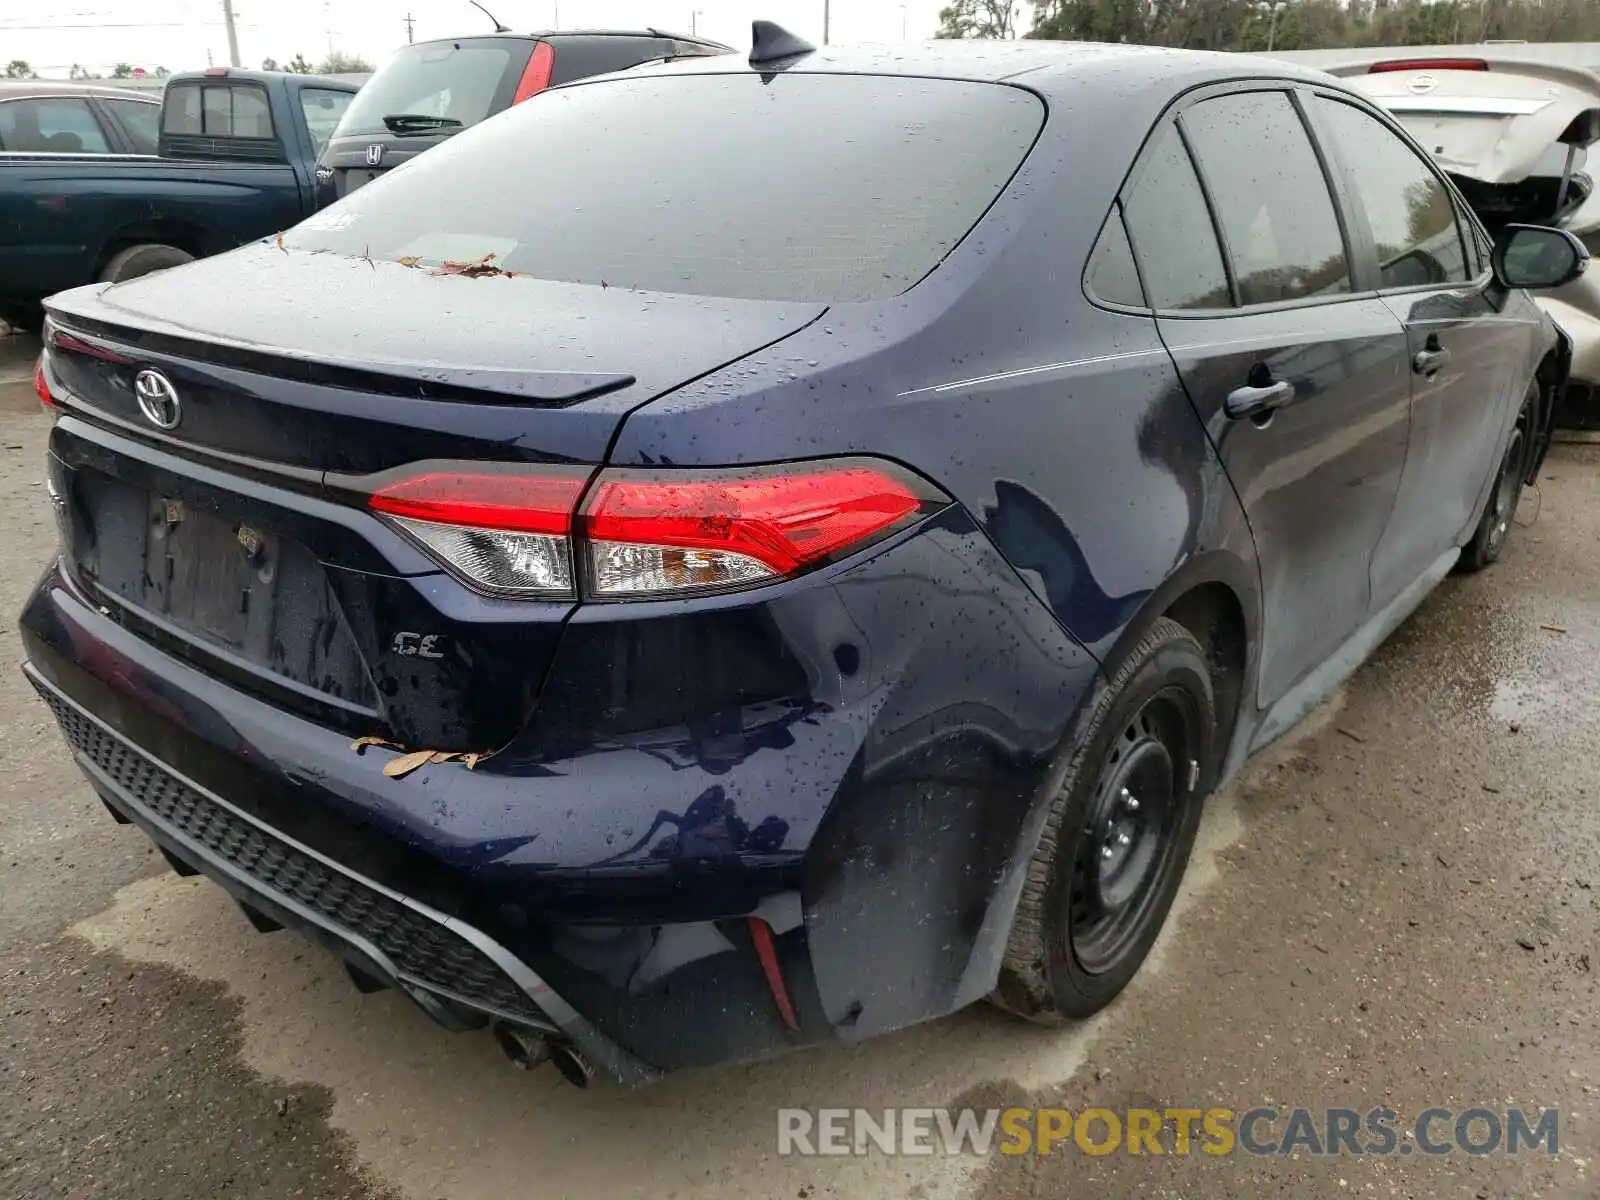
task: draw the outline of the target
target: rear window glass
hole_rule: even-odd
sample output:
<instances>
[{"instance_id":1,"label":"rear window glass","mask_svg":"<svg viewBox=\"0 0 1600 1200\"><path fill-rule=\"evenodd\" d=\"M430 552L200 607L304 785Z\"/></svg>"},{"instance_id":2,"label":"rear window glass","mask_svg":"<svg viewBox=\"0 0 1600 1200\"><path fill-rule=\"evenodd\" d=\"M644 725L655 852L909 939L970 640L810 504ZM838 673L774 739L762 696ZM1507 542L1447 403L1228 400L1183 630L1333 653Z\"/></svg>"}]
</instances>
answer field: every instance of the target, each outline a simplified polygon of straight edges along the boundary
<instances>
[{"instance_id":1,"label":"rear window glass","mask_svg":"<svg viewBox=\"0 0 1600 1200\"><path fill-rule=\"evenodd\" d=\"M512 59L512 48L503 43L462 41L419 45L400 51L374 74L356 95L339 127L339 135L385 132L384 117L405 115L450 119L467 127L488 117ZM521 45L524 60L531 45Z\"/></svg>"},{"instance_id":2,"label":"rear window glass","mask_svg":"<svg viewBox=\"0 0 1600 1200\"><path fill-rule=\"evenodd\" d=\"M592 76L626 69L648 60L666 57L672 53L673 43L665 39L611 36L607 37L575 37L552 41L555 53L551 82L553 86Z\"/></svg>"},{"instance_id":3,"label":"rear window glass","mask_svg":"<svg viewBox=\"0 0 1600 1200\"><path fill-rule=\"evenodd\" d=\"M1044 119L1043 105L1034 94L1004 85L931 79L789 73L765 83L757 74L625 78L552 90L428 152L296 228L289 245L428 262L493 257L493 265L545 279L751 299L842 302L887 298L908 288L939 263L990 205L1024 158Z\"/></svg>"},{"instance_id":4,"label":"rear window glass","mask_svg":"<svg viewBox=\"0 0 1600 1200\"><path fill-rule=\"evenodd\" d=\"M199 84L177 84L168 89L163 102L163 129L167 134L271 139L274 135L269 105L264 89L255 85Z\"/></svg>"}]
</instances>

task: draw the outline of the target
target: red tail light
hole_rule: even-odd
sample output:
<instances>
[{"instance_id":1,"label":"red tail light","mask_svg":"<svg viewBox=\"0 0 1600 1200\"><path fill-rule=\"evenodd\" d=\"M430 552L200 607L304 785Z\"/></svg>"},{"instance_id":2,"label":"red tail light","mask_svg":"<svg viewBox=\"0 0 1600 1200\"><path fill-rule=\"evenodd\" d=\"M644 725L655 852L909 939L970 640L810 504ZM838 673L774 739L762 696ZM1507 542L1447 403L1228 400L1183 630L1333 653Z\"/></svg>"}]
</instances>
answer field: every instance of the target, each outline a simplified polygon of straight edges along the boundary
<instances>
[{"instance_id":1,"label":"red tail light","mask_svg":"<svg viewBox=\"0 0 1600 1200\"><path fill-rule=\"evenodd\" d=\"M1486 60L1467 58L1417 58L1415 59L1390 60L1372 64L1368 70L1369 74L1385 73L1416 70L1440 70L1485 71L1490 70Z\"/></svg>"},{"instance_id":2,"label":"red tail light","mask_svg":"<svg viewBox=\"0 0 1600 1200\"><path fill-rule=\"evenodd\" d=\"M569 536L574 511L592 471L555 468L536 473L519 468L482 468L459 472L438 470L406 476L381 486L368 500L371 508L390 517L403 530L472 585L492 593L536 598L570 598L576 595Z\"/></svg>"},{"instance_id":3,"label":"red tail light","mask_svg":"<svg viewBox=\"0 0 1600 1200\"><path fill-rule=\"evenodd\" d=\"M722 476L692 471L609 471L602 475L584 508L580 524L590 552L591 576L597 596L612 597L736 586L791 575L873 541L920 513L931 498L911 477L885 465L848 461L814 466L806 464Z\"/></svg>"},{"instance_id":4,"label":"red tail light","mask_svg":"<svg viewBox=\"0 0 1600 1200\"><path fill-rule=\"evenodd\" d=\"M34 384L37 396L44 408L53 412L58 408L50 389L45 373L42 354L36 362L34 374Z\"/></svg>"},{"instance_id":5,"label":"red tail light","mask_svg":"<svg viewBox=\"0 0 1600 1200\"><path fill-rule=\"evenodd\" d=\"M520 103L548 87L552 74L555 54L554 49L549 43L541 41L535 44L529 60L520 79L512 104Z\"/></svg>"},{"instance_id":6,"label":"red tail light","mask_svg":"<svg viewBox=\"0 0 1600 1200\"><path fill-rule=\"evenodd\" d=\"M572 599L578 592L577 561L582 563L586 590L600 599L644 598L736 589L798 574L869 546L949 501L920 478L889 463L866 458L727 471L603 470L577 513L590 469L477 468L427 470L383 484L368 502L470 584L494 594Z\"/></svg>"}]
</instances>

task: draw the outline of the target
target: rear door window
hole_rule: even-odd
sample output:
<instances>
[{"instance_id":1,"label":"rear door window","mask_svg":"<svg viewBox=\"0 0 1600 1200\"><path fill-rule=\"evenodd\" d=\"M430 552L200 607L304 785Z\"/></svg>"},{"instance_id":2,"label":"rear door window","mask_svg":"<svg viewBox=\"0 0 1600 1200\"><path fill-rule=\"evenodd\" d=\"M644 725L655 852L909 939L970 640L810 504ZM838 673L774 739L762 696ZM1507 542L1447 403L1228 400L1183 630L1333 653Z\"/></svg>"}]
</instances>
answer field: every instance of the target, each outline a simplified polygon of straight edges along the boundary
<instances>
[{"instance_id":1,"label":"rear door window","mask_svg":"<svg viewBox=\"0 0 1600 1200\"><path fill-rule=\"evenodd\" d=\"M464 126L473 125L508 104L515 81L512 69L519 75L533 44L525 39L464 39L457 41L418 44L401 50L375 73L352 99L339 128L339 135L388 132L384 117L411 116L443 119Z\"/></svg>"},{"instance_id":2,"label":"rear door window","mask_svg":"<svg viewBox=\"0 0 1600 1200\"><path fill-rule=\"evenodd\" d=\"M70 97L41 97L0 102L0 149L23 152L73 154L107 154L111 148L90 107L84 100Z\"/></svg>"},{"instance_id":3,"label":"rear door window","mask_svg":"<svg viewBox=\"0 0 1600 1200\"><path fill-rule=\"evenodd\" d=\"M1207 187L1232 260L1240 301L1244 305L1270 304L1350 292L1351 278L1343 235L1328 183L1299 114L1285 91L1249 91L1205 100L1185 110L1180 118Z\"/></svg>"},{"instance_id":4,"label":"rear door window","mask_svg":"<svg viewBox=\"0 0 1600 1200\"><path fill-rule=\"evenodd\" d=\"M1476 271L1469 268L1453 201L1443 181L1407 144L1376 119L1352 105L1320 95L1312 98L1317 120L1343 160L1352 190L1365 212L1377 250L1383 288L1447 284L1468 281Z\"/></svg>"},{"instance_id":5,"label":"rear door window","mask_svg":"<svg viewBox=\"0 0 1600 1200\"><path fill-rule=\"evenodd\" d=\"M874 300L900 294L936 267L982 216L1020 165L1041 128L1045 108L1034 93L999 84L924 78L797 73L764 82L758 74L639 76L545 92L411 160L379 186L347 195L328 219L313 218L288 234L289 245L425 262L493 257L493 265L550 280L754 299L835 302Z\"/></svg>"},{"instance_id":6,"label":"rear door window","mask_svg":"<svg viewBox=\"0 0 1600 1200\"><path fill-rule=\"evenodd\" d=\"M155 155L158 151L160 115L160 105L156 103L102 98L100 102L106 105L116 118L132 145L133 152L138 154Z\"/></svg>"},{"instance_id":7,"label":"rear door window","mask_svg":"<svg viewBox=\"0 0 1600 1200\"><path fill-rule=\"evenodd\" d=\"M163 131L169 134L268 139L275 137L270 108L264 88L253 84L179 84L168 87L163 106Z\"/></svg>"},{"instance_id":8,"label":"rear door window","mask_svg":"<svg viewBox=\"0 0 1600 1200\"><path fill-rule=\"evenodd\" d=\"M1150 304L1159 309L1178 310L1229 307L1231 299L1223 260L1207 205L1188 153L1175 127L1168 124L1158 132L1124 203L1129 236L1138 259Z\"/></svg>"}]
</instances>

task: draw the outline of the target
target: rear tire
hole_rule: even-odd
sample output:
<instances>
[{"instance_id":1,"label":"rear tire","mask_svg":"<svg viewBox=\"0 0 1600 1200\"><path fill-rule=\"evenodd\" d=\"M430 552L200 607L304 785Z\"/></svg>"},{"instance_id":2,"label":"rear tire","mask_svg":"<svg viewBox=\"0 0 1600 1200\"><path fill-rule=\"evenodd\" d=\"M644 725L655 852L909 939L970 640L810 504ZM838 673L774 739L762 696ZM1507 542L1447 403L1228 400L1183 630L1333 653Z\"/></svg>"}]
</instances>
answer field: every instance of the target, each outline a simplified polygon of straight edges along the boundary
<instances>
[{"instance_id":1,"label":"rear tire","mask_svg":"<svg viewBox=\"0 0 1600 1200\"><path fill-rule=\"evenodd\" d=\"M1533 436L1532 419L1540 397L1537 383L1530 386L1473 537L1463 549L1457 566L1464 572L1478 571L1498 560L1503 550L1520 498Z\"/></svg>"},{"instance_id":2,"label":"rear tire","mask_svg":"<svg viewBox=\"0 0 1600 1200\"><path fill-rule=\"evenodd\" d=\"M147 243L126 247L113 255L101 272L99 278L100 282L119 282L193 261L194 256L179 248L165 244Z\"/></svg>"},{"instance_id":3,"label":"rear tire","mask_svg":"<svg viewBox=\"0 0 1600 1200\"><path fill-rule=\"evenodd\" d=\"M1162 928L1192 850L1205 790L1214 772L1217 726L1213 688L1204 652L1187 628L1161 617L1117 667L1090 720L1088 738L1070 753L1023 887L993 1002L1036 1023L1052 1025L1091 1015L1111 1002L1134 977Z\"/></svg>"}]
</instances>

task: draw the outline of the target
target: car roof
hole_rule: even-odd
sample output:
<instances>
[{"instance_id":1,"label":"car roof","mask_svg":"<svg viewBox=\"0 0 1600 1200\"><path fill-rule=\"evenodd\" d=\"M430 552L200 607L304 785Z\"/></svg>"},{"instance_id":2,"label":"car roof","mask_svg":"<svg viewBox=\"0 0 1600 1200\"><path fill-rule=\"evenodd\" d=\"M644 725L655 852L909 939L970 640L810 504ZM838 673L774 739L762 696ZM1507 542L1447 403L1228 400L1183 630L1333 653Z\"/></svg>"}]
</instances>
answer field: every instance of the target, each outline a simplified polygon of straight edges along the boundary
<instances>
[{"instance_id":1,"label":"car roof","mask_svg":"<svg viewBox=\"0 0 1600 1200\"><path fill-rule=\"evenodd\" d=\"M68 82L36 79L0 82L0 100L24 97L67 96L92 96L114 99L132 100L159 104L159 97L144 92L96 83Z\"/></svg>"},{"instance_id":2,"label":"car roof","mask_svg":"<svg viewBox=\"0 0 1600 1200\"><path fill-rule=\"evenodd\" d=\"M626 74L727 73L738 69L800 73L881 74L997 82L1022 81L1048 98L1054 93L1081 95L1080 85L1093 77L1105 84L1146 85L1167 81L1173 93L1202 83L1221 80L1274 78L1325 83L1336 82L1324 72L1290 63L1245 55L1135 45L1034 40L940 40L923 43L825 47L780 63L751 66L746 58L729 56L684 59L658 65L646 64Z\"/></svg>"}]
</instances>

